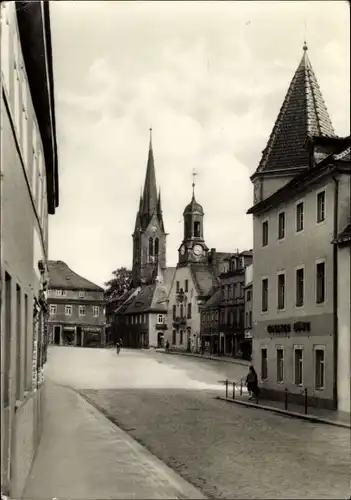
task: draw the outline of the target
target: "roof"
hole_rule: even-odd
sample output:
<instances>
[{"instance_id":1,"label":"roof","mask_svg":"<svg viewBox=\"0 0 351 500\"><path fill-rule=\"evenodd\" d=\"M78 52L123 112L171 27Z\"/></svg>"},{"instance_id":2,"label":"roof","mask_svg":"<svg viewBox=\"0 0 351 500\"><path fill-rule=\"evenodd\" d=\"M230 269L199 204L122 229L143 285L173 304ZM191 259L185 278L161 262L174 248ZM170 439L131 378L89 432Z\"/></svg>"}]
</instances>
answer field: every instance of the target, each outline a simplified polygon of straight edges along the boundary
<instances>
[{"instance_id":1,"label":"roof","mask_svg":"<svg viewBox=\"0 0 351 500\"><path fill-rule=\"evenodd\" d=\"M214 292L213 294L208 301L204 304L203 308L206 309L214 308L215 307L219 306L222 297L221 292L221 288L217 288Z\"/></svg>"},{"instance_id":2,"label":"roof","mask_svg":"<svg viewBox=\"0 0 351 500\"><path fill-rule=\"evenodd\" d=\"M206 296L210 295L213 289L217 284L217 280L211 267L207 265L200 265L189 265L190 269L197 291L200 296Z\"/></svg>"},{"instance_id":3,"label":"roof","mask_svg":"<svg viewBox=\"0 0 351 500\"><path fill-rule=\"evenodd\" d=\"M307 53L307 48L305 44L303 56L291 82L272 131L258 167L255 173L261 173L282 170L288 171L292 169L306 168L309 164L309 154L304 145L308 136L316 135L328 137L334 137L335 133L315 75Z\"/></svg>"},{"instance_id":4,"label":"roof","mask_svg":"<svg viewBox=\"0 0 351 500\"><path fill-rule=\"evenodd\" d=\"M69 267L65 262L61 261L57 261L49 260L48 262L49 284L49 288L68 289L90 290L95 291L99 291L104 292L104 289L74 272Z\"/></svg>"},{"instance_id":5,"label":"roof","mask_svg":"<svg viewBox=\"0 0 351 500\"><path fill-rule=\"evenodd\" d=\"M59 204L58 165L58 159L56 134L54 84L50 20L50 7L49 2L43 2L17 1L16 6L16 12L22 53L30 91L43 145L45 161L48 201L48 214L54 214Z\"/></svg>"},{"instance_id":6,"label":"roof","mask_svg":"<svg viewBox=\"0 0 351 500\"><path fill-rule=\"evenodd\" d=\"M204 215L203 207L195 200L195 198L194 194L193 194L191 202L185 207L183 214L184 215L188 213L192 213L197 212L202 215Z\"/></svg>"},{"instance_id":7,"label":"roof","mask_svg":"<svg viewBox=\"0 0 351 500\"><path fill-rule=\"evenodd\" d=\"M336 241L336 243L343 244L347 244L351 245L351 223L349 223L346 227L339 235Z\"/></svg>"},{"instance_id":8,"label":"roof","mask_svg":"<svg viewBox=\"0 0 351 500\"><path fill-rule=\"evenodd\" d=\"M167 298L166 292L163 287L155 284L143 286L138 293L134 295L125 311L124 310L125 314L132 314L145 312L153 309L157 310L161 309L167 311L167 306L163 303ZM161 294L155 297L159 291L164 291L163 298L162 302Z\"/></svg>"}]
</instances>

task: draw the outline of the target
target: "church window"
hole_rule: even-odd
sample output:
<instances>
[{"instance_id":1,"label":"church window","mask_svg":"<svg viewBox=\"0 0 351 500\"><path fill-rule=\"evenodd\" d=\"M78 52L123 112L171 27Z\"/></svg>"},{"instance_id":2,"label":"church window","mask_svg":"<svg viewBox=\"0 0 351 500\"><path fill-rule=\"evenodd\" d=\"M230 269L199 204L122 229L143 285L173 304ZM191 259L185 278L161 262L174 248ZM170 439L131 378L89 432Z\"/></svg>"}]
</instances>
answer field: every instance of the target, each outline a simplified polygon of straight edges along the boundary
<instances>
[{"instance_id":1,"label":"church window","mask_svg":"<svg viewBox=\"0 0 351 500\"><path fill-rule=\"evenodd\" d=\"M150 257L154 255L154 248L153 239L151 236L149 239L149 255Z\"/></svg>"},{"instance_id":2,"label":"church window","mask_svg":"<svg viewBox=\"0 0 351 500\"><path fill-rule=\"evenodd\" d=\"M157 238L155 238L154 245L154 254L157 256L159 253L159 239Z\"/></svg>"},{"instance_id":3,"label":"church window","mask_svg":"<svg viewBox=\"0 0 351 500\"><path fill-rule=\"evenodd\" d=\"M199 221L195 221L194 224L194 237L200 237L200 223Z\"/></svg>"}]
</instances>

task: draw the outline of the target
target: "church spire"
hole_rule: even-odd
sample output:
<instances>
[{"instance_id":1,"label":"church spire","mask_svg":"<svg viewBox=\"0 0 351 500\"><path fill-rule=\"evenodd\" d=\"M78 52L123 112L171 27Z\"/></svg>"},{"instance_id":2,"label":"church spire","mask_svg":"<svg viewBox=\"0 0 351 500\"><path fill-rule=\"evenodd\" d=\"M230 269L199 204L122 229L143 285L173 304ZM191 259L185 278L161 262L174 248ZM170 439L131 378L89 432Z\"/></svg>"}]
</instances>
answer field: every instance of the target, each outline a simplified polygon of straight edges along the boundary
<instances>
[{"instance_id":1,"label":"church spire","mask_svg":"<svg viewBox=\"0 0 351 500\"><path fill-rule=\"evenodd\" d=\"M303 55L291 82L272 131L258 167L256 173L265 172L294 170L308 167L308 153L304 146L307 137L316 136L334 137L335 133L318 83L307 53L308 48L305 40L303 47Z\"/></svg>"},{"instance_id":2,"label":"church spire","mask_svg":"<svg viewBox=\"0 0 351 500\"><path fill-rule=\"evenodd\" d=\"M150 136L148 158L146 174L143 193L143 200L142 215L150 218L157 209L157 204L158 200L157 195L156 181L154 161L152 145L152 130L150 127Z\"/></svg>"}]
</instances>

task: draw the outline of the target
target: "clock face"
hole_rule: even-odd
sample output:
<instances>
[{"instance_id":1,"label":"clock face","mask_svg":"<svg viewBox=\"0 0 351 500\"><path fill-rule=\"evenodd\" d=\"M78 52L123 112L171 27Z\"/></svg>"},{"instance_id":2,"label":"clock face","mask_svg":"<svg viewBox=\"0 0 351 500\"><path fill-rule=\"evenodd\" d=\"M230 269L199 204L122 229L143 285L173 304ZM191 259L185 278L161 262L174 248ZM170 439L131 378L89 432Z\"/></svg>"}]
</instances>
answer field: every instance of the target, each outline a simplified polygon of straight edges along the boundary
<instances>
[{"instance_id":1,"label":"clock face","mask_svg":"<svg viewBox=\"0 0 351 500\"><path fill-rule=\"evenodd\" d=\"M183 244L180 249L181 256L182 255L186 254L185 253L185 247Z\"/></svg>"},{"instance_id":2,"label":"clock face","mask_svg":"<svg viewBox=\"0 0 351 500\"><path fill-rule=\"evenodd\" d=\"M203 252L203 249L201 245L196 245L193 247L193 251L196 256L200 256Z\"/></svg>"}]
</instances>

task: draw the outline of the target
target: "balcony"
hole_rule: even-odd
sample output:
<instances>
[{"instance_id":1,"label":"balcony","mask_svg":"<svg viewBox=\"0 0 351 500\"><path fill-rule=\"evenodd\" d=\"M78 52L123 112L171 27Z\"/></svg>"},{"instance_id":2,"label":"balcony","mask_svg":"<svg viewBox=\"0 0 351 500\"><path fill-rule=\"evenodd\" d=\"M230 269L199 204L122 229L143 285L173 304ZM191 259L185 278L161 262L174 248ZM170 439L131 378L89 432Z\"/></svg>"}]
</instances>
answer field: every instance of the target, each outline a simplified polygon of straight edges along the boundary
<instances>
[{"instance_id":1,"label":"balcony","mask_svg":"<svg viewBox=\"0 0 351 500\"><path fill-rule=\"evenodd\" d=\"M173 319L173 327L178 328L176 327L180 327L182 328L186 326L187 322L186 318L184 317L177 317Z\"/></svg>"},{"instance_id":2,"label":"balcony","mask_svg":"<svg viewBox=\"0 0 351 500\"><path fill-rule=\"evenodd\" d=\"M168 328L167 324L165 323L157 323L156 326L156 330L167 330Z\"/></svg>"}]
</instances>

